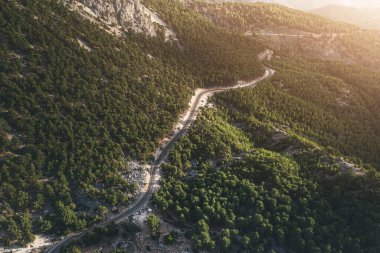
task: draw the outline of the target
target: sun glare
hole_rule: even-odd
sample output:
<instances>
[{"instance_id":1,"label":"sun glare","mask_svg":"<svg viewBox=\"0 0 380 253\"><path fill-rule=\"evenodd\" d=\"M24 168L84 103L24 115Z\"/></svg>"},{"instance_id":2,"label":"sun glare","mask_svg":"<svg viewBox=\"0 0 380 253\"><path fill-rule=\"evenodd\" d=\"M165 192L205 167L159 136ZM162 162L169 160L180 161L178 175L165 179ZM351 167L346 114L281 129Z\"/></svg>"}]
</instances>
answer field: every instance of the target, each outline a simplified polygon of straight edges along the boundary
<instances>
[{"instance_id":1,"label":"sun glare","mask_svg":"<svg viewBox=\"0 0 380 253\"><path fill-rule=\"evenodd\" d=\"M354 6L354 1L352 0L345 0L344 3L344 5L349 6Z\"/></svg>"}]
</instances>

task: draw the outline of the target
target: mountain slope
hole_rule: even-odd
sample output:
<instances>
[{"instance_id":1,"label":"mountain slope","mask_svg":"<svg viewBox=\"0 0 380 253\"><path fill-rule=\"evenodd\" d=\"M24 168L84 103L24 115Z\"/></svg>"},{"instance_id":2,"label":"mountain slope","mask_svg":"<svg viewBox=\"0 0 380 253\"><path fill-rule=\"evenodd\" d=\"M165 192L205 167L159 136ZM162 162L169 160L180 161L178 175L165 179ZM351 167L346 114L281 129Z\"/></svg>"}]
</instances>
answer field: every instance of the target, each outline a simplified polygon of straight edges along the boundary
<instances>
[{"instance_id":1,"label":"mountain slope","mask_svg":"<svg viewBox=\"0 0 380 253\"><path fill-rule=\"evenodd\" d=\"M148 42L143 38L140 45L152 54L159 55L176 66L181 65L186 69L191 71L199 86L205 86L224 85L242 79L250 79L259 75L263 71L256 56L263 48L259 43L251 41L238 34L233 34L228 30L216 26L207 20L185 8L180 1L170 1L111 0L105 1L83 0L79 1L68 1L68 6L81 14L110 33L125 37L135 36L135 31L143 35L141 37L148 35L156 37ZM161 37L170 42L166 45L162 44Z\"/></svg>"},{"instance_id":2,"label":"mountain slope","mask_svg":"<svg viewBox=\"0 0 380 253\"><path fill-rule=\"evenodd\" d=\"M19 1L0 1L0 84L0 232L2 244L23 244L32 240L34 233L49 233L62 234L81 229L103 219L107 211L130 203L141 189L130 170L129 159L145 162L150 158L161 139L172 131L173 124L187 106L192 90L197 86L225 85L240 79L250 79L262 74L263 70L257 57L262 46L244 37L215 26L209 21L183 7L179 2L173 5L168 2L156 7L156 14L138 1L108 1L121 6L110 6L101 13L109 17L89 18L93 14L99 13L106 4L98 1L81 1L93 9L82 12L85 6L76 8L76 1ZM169 41L162 30L167 26L173 28L178 37ZM125 25L118 37L112 31L112 19L116 25ZM165 21L159 20L157 15L164 15ZM149 32L153 26L157 34ZM169 13L175 15L175 19L170 19ZM134 22L128 30L130 20Z\"/></svg>"},{"instance_id":3,"label":"mountain slope","mask_svg":"<svg viewBox=\"0 0 380 253\"><path fill-rule=\"evenodd\" d=\"M373 172L364 174L362 169L355 175L352 168L313 143L292 133L288 130L279 130L270 123L266 124L258 117L252 116L254 111L240 109L236 105L252 101L254 97L244 96L248 93L256 93L256 88L248 91L238 90L218 95L216 108L206 109L191 128L188 135L182 138L171 153L167 164L163 167L164 177L161 188L154 196L154 202L159 208L163 216L188 230L191 235L193 250L221 252L376 252L379 247L379 232L380 210L379 173ZM235 103L224 103L229 97L234 97L237 93L241 94Z\"/></svg>"},{"instance_id":4,"label":"mountain slope","mask_svg":"<svg viewBox=\"0 0 380 253\"><path fill-rule=\"evenodd\" d=\"M356 28L350 25L332 21L322 17L276 4L262 3L261 2L252 4L244 3L227 3L211 4L206 2L189 0L187 2L190 7L196 10L217 23L222 23L231 29L241 31L246 31L251 29L256 30L264 29L270 27L285 27L306 32L319 33L324 32L328 33L350 31Z\"/></svg>"},{"instance_id":5,"label":"mountain slope","mask_svg":"<svg viewBox=\"0 0 380 253\"><path fill-rule=\"evenodd\" d=\"M36 233L66 235L107 219L111 214L128 205L143 188L141 181L132 170L139 162L147 166L159 143L173 130L173 123L186 108L193 89L200 87L224 86L242 79L252 79L262 74L264 68L256 55L268 46L275 50L274 59L265 63L276 69L277 75L256 89L239 89L218 95L176 147L163 169L162 189L153 198L161 212L189 229L194 248L201 250L256 252L291 250L295 252L378 252L379 234L379 158L380 146L379 37L377 32L365 31L353 26L272 4L221 4L213 5L191 0L86 0L70 1L22 0L0 1L0 174L0 252L4 245L19 245L32 241ZM84 238L94 244L97 234ZM111 224L106 229L118 230Z\"/></svg>"},{"instance_id":6,"label":"mountain slope","mask_svg":"<svg viewBox=\"0 0 380 253\"><path fill-rule=\"evenodd\" d=\"M322 82L331 82L331 87L340 85L341 81L334 79L327 81L324 75L329 75L343 80L353 89L351 95L362 101L345 108L338 118L346 113L351 113L346 119L355 119L350 123L346 122L347 126L355 126L357 118L365 115L366 119L357 120L361 122L369 121L375 131L370 134L367 130L363 129L354 134L358 128L341 131L340 135L349 132L353 134L339 145L341 150L346 149L346 154L359 155L351 152L362 150L368 140L379 134L376 125L380 118L378 111L379 105L376 101L378 92L377 81L379 76L378 71L380 63L376 55L380 56L378 31L364 31L357 27L347 24L331 21L312 14L294 10L277 5L260 3L250 4L237 3L211 4L200 2L189 1L187 5L219 25L241 33L252 32L251 40L261 40L277 52L280 59L273 62L284 62L276 67L281 76L281 71L289 68L290 59L297 59L304 58L304 61L297 61L290 64L298 67L296 72L288 76L295 75L299 71L303 72L304 67L309 66L310 74L300 75L299 79L309 83ZM317 94L321 92L318 103L312 107L321 110L327 102L321 103L322 98L334 96L338 98L343 96L335 91L335 95L327 94L330 89L324 90L320 87L311 94ZM379 161L371 150L378 149L376 141L368 146L367 155L363 154L359 156L368 162L373 162L378 165ZM341 123L331 126L330 130L324 129L318 135L324 135L336 131L342 127ZM321 75L312 78L312 72L319 71L323 65L330 67L323 70ZM308 112L300 112L301 118L286 119L290 122L298 123ZM300 91L301 96L307 103L311 103L309 95ZM347 141L352 137L356 138L356 144L347 145ZM337 135L333 134L328 137L322 137L326 140L336 140ZM290 115L297 108L302 108L306 105L298 105L290 111ZM324 125L335 120L322 120ZM287 114L287 107L278 116ZM368 133L367 137L361 136L359 133ZM309 129L315 123L309 122ZM267 104L265 100L260 100L262 104ZM330 62L331 60L343 62L339 63ZM303 90L308 87L298 87L299 89ZM299 83L297 80L293 80L293 84ZM259 101L257 99L250 99L250 101ZM368 102L374 104L362 105ZM368 71L362 68L371 68ZM299 128L294 125L290 128ZM240 101L246 101L242 97ZM260 111L256 108L252 111ZM369 124L363 124L364 128ZM338 117L330 115L335 119ZM331 113L323 112L328 115ZM368 155L373 158L366 157Z\"/></svg>"},{"instance_id":7,"label":"mountain slope","mask_svg":"<svg viewBox=\"0 0 380 253\"><path fill-rule=\"evenodd\" d=\"M2 235L4 242L20 241L25 242L31 239L31 227L18 232L23 225L23 216L44 232L49 232L54 226L54 232L59 233L82 228L98 219L97 208L102 205L110 207L128 203L137 189L133 181L128 180L128 166L124 156L144 159L153 152L157 141L170 131L174 120L187 105L193 81L189 76L165 64L159 59L150 60L140 46L132 40L127 43L117 39L52 1L34 1L2 2L0 10L1 58L0 125L1 147L0 151L1 211L0 219L2 226L8 233ZM27 217L33 212L33 220Z\"/></svg>"},{"instance_id":8,"label":"mountain slope","mask_svg":"<svg viewBox=\"0 0 380 253\"><path fill-rule=\"evenodd\" d=\"M274 59L271 67L277 70L277 74L272 78L270 83L265 83L256 89L245 92L230 92L217 96L227 108L235 108L239 111L253 115L263 121L274 125L279 128L286 127L298 134L332 150L334 149L340 153L370 163L380 170L380 160L377 154L380 150L380 103L379 88L380 75L361 68L334 62L327 62L288 57L282 54L281 59Z\"/></svg>"},{"instance_id":9,"label":"mountain slope","mask_svg":"<svg viewBox=\"0 0 380 253\"><path fill-rule=\"evenodd\" d=\"M117 31L119 35L126 32L130 29L138 33L142 33L146 35L155 36L159 33L163 32L166 40L176 40L175 35L167 25L154 13L147 8L138 0L110 0L106 1L90 0L79 0L77 1L66 1L72 9L74 9L90 20L100 21L100 25L106 25L109 32Z\"/></svg>"},{"instance_id":10,"label":"mountain slope","mask_svg":"<svg viewBox=\"0 0 380 253\"><path fill-rule=\"evenodd\" d=\"M225 2L250 3L260 2L267 3L272 3L281 5L289 7L306 11L312 9L320 8L324 6L331 5L338 5L345 6L349 5L353 6L357 8L369 8L374 7L379 9L380 5L377 0L365 0L357 1L335 0L321 0L317 1L313 0L206 0L204 1L216 3Z\"/></svg>"},{"instance_id":11,"label":"mountain slope","mask_svg":"<svg viewBox=\"0 0 380 253\"><path fill-rule=\"evenodd\" d=\"M359 9L351 7L344 6L338 5L330 5L318 9L314 9L309 12L334 20L348 23L356 25L364 28L371 29L380 29L380 9Z\"/></svg>"},{"instance_id":12,"label":"mountain slope","mask_svg":"<svg viewBox=\"0 0 380 253\"><path fill-rule=\"evenodd\" d=\"M164 177L161 189L154 195L154 204L158 206L163 216L177 225L188 229L194 250L222 252L377 252L379 248L380 173L379 144L380 132L379 61L373 56L378 54L378 32L364 31L354 26L336 22L275 5L261 4L208 4L201 2L187 1L188 6L211 20L216 24L244 34L247 28L252 30L251 40L261 40L276 50L273 59L265 63L277 70L275 76L255 89L240 89L219 94L212 100L212 108L205 109L187 135L180 140L170 155L168 163L163 167ZM337 50L345 53L328 62L320 50ZM313 51L319 44L324 42L324 48Z\"/></svg>"},{"instance_id":13,"label":"mountain slope","mask_svg":"<svg viewBox=\"0 0 380 253\"><path fill-rule=\"evenodd\" d=\"M359 64L370 68L375 71L379 70L380 62L380 31L364 30L356 26L345 23L330 20L317 15L299 11L277 5L260 3L251 4L237 3L212 4L196 1L187 1L188 6L220 26L229 28L229 29L262 41L274 49L291 52L297 55L301 54L305 56L327 60L337 60L347 62L353 64Z\"/></svg>"}]
</instances>

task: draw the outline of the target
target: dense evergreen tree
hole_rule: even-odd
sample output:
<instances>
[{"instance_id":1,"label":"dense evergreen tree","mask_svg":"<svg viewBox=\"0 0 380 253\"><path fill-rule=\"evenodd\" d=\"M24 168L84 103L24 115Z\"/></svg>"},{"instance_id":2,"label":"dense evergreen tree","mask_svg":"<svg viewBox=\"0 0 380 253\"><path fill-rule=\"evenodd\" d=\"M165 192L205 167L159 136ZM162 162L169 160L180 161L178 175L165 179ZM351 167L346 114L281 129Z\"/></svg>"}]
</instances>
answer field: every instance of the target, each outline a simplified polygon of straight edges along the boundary
<instances>
[{"instance_id":1,"label":"dense evergreen tree","mask_svg":"<svg viewBox=\"0 0 380 253\"><path fill-rule=\"evenodd\" d=\"M128 173L126 158L144 160L150 159L160 139L171 131L174 122L186 107L192 90L196 86L225 85L243 78L253 78L263 72L256 55L262 49L258 44L216 26L199 15L192 13L177 2L165 1L161 4L151 3L173 28L179 39L178 43L165 42L162 36L152 38L130 32L118 39L69 9L61 1L19 0L14 1L0 1L0 216L1 230L10 232L3 235L3 241L27 242L32 239L30 221L35 223L34 231L64 233L83 228L102 218L96 212L98 205L109 207L126 204L136 187L121 176ZM29 218L28 213L36 213L34 220ZM89 50L80 46L85 43ZM90 203L97 203L94 207Z\"/></svg>"},{"instance_id":2,"label":"dense evergreen tree","mask_svg":"<svg viewBox=\"0 0 380 253\"><path fill-rule=\"evenodd\" d=\"M232 3L207 3L207 1L186 1L187 5L192 9L199 13L221 27L226 27L231 30L241 34L252 34L251 39L265 41L264 43L271 45L275 48L279 48L286 50L295 51L296 55L310 55L316 58L340 58L348 62L353 62L378 72L380 61L380 32L373 30L365 30L350 24L329 20L313 14L274 4L262 3L242 3L238 2ZM305 37L273 36L256 36L255 33L302 35Z\"/></svg>"},{"instance_id":3,"label":"dense evergreen tree","mask_svg":"<svg viewBox=\"0 0 380 253\"><path fill-rule=\"evenodd\" d=\"M370 167L365 175L358 176L350 173L342 173L334 162L329 162L333 158L317 145L300 137L289 135L282 138L282 143L276 143L276 152L258 148L270 139L273 144L273 136L278 135L278 131L269 124L256 120L256 132L251 132L246 127L253 124L248 116L252 112L245 112L246 118L230 119L234 123L245 129L249 135L225 121L229 118L212 108L203 112L189 131L189 135L182 138L170 155L168 164L164 165L165 178L159 191L154 196L154 201L162 211L162 215L174 215L179 222L187 227L194 227L192 238L194 248L220 252L279 252L283 250L291 252L376 252L379 248L380 197L379 186L368 182L379 182L380 174ZM225 145L232 147L232 155L215 154L212 150L222 150ZM266 132L266 138L257 137L259 130ZM293 155L289 153L289 147L293 149ZM259 146L254 149L253 144Z\"/></svg>"},{"instance_id":4,"label":"dense evergreen tree","mask_svg":"<svg viewBox=\"0 0 380 253\"><path fill-rule=\"evenodd\" d=\"M240 113L253 115L258 119L268 123L272 123L279 127L286 126L290 128L295 132L311 139L324 146L330 146L345 155L349 155L370 163L379 168L380 162L378 154L380 150L380 86L380 74L358 67L335 62L324 62L316 60L308 60L297 58L289 58L284 55L281 59L277 59L270 63L272 67L278 70L276 74L270 81L266 82L254 89L231 91L217 96L217 100L227 109L232 108L230 115L236 115Z\"/></svg>"},{"instance_id":5,"label":"dense evergreen tree","mask_svg":"<svg viewBox=\"0 0 380 253\"><path fill-rule=\"evenodd\" d=\"M183 2L175 0L145 0L144 2L152 9L158 12L160 15L176 33L179 40L178 50L173 57L172 61L183 66L192 73L199 82L199 85L208 86L223 85L227 85L243 79L248 80L260 75L263 71L262 67L256 56L265 48L260 43L251 40L237 33L233 33L225 28L217 26L205 18L185 6ZM173 54L169 51L165 51L166 57Z\"/></svg>"}]
</instances>

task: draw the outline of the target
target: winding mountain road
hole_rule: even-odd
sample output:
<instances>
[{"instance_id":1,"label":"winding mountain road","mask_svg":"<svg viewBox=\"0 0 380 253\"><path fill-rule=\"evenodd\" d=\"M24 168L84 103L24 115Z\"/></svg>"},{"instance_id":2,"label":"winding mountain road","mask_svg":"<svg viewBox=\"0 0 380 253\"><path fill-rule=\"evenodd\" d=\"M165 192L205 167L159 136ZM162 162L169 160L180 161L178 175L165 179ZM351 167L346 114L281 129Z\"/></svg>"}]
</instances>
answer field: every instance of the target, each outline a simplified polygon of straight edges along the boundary
<instances>
[{"instance_id":1,"label":"winding mountain road","mask_svg":"<svg viewBox=\"0 0 380 253\"><path fill-rule=\"evenodd\" d=\"M239 81L238 83L232 86L203 89L198 89L191 101L187 112L181 120L181 126L166 143L156 152L155 160L150 169L150 178L147 190L129 206L130 207L122 211L118 214L110 218L103 222L78 232L72 234L64 238L60 241L54 244L51 248L46 251L48 253L58 253L62 247L67 245L74 241L83 237L88 233L94 230L94 228L103 227L111 223L119 223L140 210L148 204L151 197L158 182L159 171L160 165L164 162L173 146L175 145L176 141L184 135L196 118L198 108L205 104L207 98L216 93L228 90L249 87L255 87L260 82L273 76L275 72L275 70L265 67L265 71L264 75L252 81L244 82ZM268 51L259 57L261 60L272 55L272 52Z\"/></svg>"}]
</instances>

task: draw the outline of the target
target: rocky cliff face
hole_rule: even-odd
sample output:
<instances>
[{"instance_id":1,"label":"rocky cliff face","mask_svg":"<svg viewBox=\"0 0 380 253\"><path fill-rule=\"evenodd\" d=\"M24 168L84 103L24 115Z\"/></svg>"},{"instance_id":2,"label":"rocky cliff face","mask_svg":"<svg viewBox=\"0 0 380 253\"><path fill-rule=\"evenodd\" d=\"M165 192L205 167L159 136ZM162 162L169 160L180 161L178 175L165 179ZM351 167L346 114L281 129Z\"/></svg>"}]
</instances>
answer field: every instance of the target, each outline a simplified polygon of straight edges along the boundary
<instances>
[{"instance_id":1,"label":"rocky cliff face","mask_svg":"<svg viewBox=\"0 0 380 253\"><path fill-rule=\"evenodd\" d=\"M146 7L138 0L72 0L70 2L72 7L79 11L83 15L88 18L98 21L100 20L103 25L106 25L109 30L119 35L130 29L136 32L146 34L150 36L157 36L160 30L164 33L166 40L176 40L176 37L174 33L163 20L162 20L153 12Z\"/></svg>"}]
</instances>

